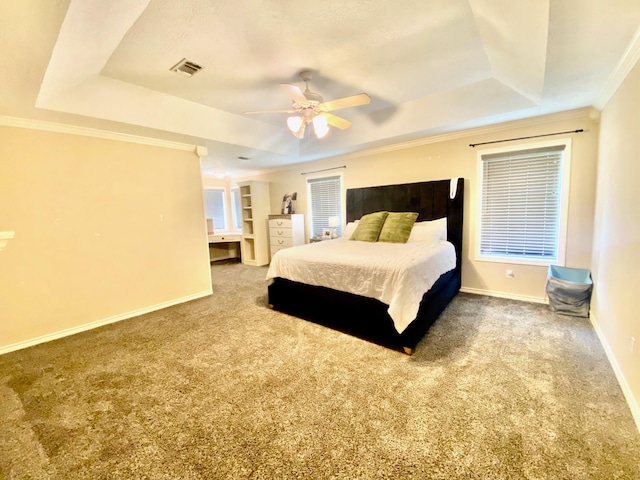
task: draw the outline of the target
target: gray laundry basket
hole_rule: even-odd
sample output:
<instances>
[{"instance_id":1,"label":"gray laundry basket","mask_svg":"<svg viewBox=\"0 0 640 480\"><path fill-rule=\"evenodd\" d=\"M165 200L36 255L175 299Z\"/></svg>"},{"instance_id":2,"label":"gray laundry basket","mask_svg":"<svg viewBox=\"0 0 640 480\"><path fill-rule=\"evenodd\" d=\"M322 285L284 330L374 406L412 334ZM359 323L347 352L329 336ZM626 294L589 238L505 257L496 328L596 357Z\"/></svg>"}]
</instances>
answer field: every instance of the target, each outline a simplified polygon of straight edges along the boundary
<instances>
[{"instance_id":1,"label":"gray laundry basket","mask_svg":"<svg viewBox=\"0 0 640 480\"><path fill-rule=\"evenodd\" d=\"M549 301L549 305L551 310L560 314L583 317L588 317L589 314L590 302L593 285L589 270L583 269L571 268L552 265L549 268L547 278L546 291Z\"/></svg>"}]
</instances>

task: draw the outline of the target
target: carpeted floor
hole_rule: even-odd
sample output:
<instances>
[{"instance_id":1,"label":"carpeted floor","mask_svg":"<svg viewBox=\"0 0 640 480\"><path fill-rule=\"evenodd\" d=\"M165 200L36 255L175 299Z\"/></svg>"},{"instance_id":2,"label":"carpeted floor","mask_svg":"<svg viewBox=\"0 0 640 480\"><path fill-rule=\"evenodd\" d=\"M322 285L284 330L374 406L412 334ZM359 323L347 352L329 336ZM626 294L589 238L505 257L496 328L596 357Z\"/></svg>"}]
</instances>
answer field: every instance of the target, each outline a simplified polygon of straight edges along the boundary
<instances>
[{"instance_id":1,"label":"carpeted floor","mask_svg":"<svg viewBox=\"0 0 640 480\"><path fill-rule=\"evenodd\" d=\"M212 266L215 295L0 357L0 478L9 479L558 479L640 479L640 436L604 353L587 319L553 315L546 306L464 294L457 296L410 357L266 308L266 269L224 262Z\"/></svg>"}]
</instances>

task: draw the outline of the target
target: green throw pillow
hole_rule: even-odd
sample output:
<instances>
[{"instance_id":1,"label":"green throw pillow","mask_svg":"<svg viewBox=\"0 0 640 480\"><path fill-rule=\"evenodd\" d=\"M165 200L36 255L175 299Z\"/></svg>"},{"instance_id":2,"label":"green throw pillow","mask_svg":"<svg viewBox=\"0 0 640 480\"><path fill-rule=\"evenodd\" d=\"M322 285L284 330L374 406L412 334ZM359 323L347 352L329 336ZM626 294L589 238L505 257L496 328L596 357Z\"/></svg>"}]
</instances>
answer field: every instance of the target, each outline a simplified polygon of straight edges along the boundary
<instances>
[{"instance_id":1,"label":"green throw pillow","mask_svg":"<svg viewBox=\"0 0 640 480\"><path fill-rule=\"evenodd\" d=\"M389 212L387 217L380 232L378 240L379 242L402 243L406 243L411 233L414 224L418 216L418 213L409 213Z\"/></svg>"},{"instance_id":2,"label":"green throw pillow","mask_svg":"<svg viewBox=\"0 0 640 480\"><path fill-rule=\"evenodd\" d=\"M372 242L376 242L388 214L388 212L384 211L368 214L363 216L358 223L356 229L349 240L354 240Z\"/></svg>"}]
</instances>

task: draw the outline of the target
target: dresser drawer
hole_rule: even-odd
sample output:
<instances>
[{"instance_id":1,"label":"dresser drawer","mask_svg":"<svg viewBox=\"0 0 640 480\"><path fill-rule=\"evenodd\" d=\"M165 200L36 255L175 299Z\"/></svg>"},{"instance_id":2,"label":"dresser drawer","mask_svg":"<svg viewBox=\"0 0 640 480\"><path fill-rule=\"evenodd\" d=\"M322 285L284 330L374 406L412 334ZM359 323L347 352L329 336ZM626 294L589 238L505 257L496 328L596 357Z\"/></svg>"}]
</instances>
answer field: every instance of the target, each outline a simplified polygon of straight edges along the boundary
<instances>
[{"instance_id":1,"label":"dresser drawer","mask_svg":"<svg viewBox=\"0 0 640 480\"><path fill-rule=\"evenodd\" d=\"M274 239L275 238L292 238L293 236L293 230L290 228L279 227L277 228L269 228L270 238Z\"/></svg>"},{"instance_id":2,"label":"dresser drawer","mask_svg":"<svg viewBox=\"0 0 640 480\"><path fill-rule=\"evenodd\" d=\"M304 215L300 214L275 214L268 217L269 239L271 254L272 258L278 251L305 244L304 221Z\"/></svg>"},{"instance_id":3,"label":"dresser drawer","mask_svg":"<svg viewBox=\"0 0 640 480\"><path fill-rule=\"evenodd\" d=\"M291 237L287 238L288 237L272 237L270 242L273 250L273 247L281 247L285 248L294 246L293 245L293 241Z\"/></svg>"},{"instance_id":4,"label":"dresser drawer","mask_svg":"<svg viewBox=\"0 0 640 480\"><path fill-rule=\"evenodd\" d=\"M273 219L269 219L269 227L272 228L289 228L289 230L292 226L292 222L291 219L277 218Z\"/></svg>"}]
</instances>

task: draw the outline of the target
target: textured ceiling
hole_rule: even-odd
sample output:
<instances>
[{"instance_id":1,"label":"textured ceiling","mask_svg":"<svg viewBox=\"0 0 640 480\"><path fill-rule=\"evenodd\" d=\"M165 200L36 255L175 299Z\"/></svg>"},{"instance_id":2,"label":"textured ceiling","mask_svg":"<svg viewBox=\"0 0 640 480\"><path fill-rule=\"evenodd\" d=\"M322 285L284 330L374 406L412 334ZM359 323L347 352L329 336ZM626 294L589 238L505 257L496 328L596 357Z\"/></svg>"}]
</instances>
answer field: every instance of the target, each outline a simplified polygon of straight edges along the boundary
<instances>
[{"instance_id":1,"label":"textured ceiling","mask_svg":"<svg viewBox=\"0 0 640 480\"><path fill-rule=\"evenodd\" d=\"M640 19L640 1L564 0L540 0L519 3L512 0L295 0L239 0L227 3L204 0L76 0L66 1L27 0L0 7L3 18L20 18L1 34L7 59L25 79L0 79L0 115L20 115L207 145L210 154L203 161L204 169L234 172L241 168L262 169L460 129L595 105L606 83L636 40ZM278 85L282 82L302 84L297 74L304 68L314 71L310 87L328 100L365 92L371 97L371 104L338 111L354 123L348 130L332 129L326 138L297 140L286 130L286 114L244 115L247 110L287 109L292 101ZM170 68L184 57L205 67L191 79L171 72ZM18 100L15 96L15 84L22 85ZM239 155L252 158L247 163L236 160ZM5 92L12 82L14 99ZM28 62L20 54L32 55Z\"/></svg>"}]
</instances>

